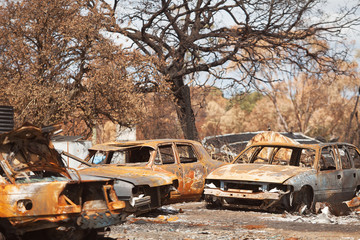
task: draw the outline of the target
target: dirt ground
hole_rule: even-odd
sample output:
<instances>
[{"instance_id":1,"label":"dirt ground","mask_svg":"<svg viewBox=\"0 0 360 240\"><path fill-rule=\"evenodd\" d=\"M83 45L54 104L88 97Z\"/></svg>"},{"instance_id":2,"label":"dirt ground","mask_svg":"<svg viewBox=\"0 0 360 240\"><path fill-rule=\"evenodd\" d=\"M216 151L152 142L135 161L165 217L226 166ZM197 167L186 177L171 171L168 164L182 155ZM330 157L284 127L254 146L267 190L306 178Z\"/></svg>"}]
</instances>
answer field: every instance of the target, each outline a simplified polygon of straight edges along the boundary
<instances>
[{"instance_id":1,"label":"dirt ground","mask_svg":"<svg viewBox=\"0 0 360 240\"><path fill-rule=\"evenodd\" d=\"M197 202L193 203L187 203L175 204L163 207L156 211L141 217L130 216L125 224L111 227L109 232L105 233L105 239L109 240L142 239L167 239L171 240L200 239L275 239L291 240L300 239L343 239L345 240L360 239L360 216L355 214L338 217L332 215L326 211L317 215L309 215L303 216L286 213L278 214L259 211L250 211L235 209L205 209L205 202Z\"/></svg>"}]
</instances>

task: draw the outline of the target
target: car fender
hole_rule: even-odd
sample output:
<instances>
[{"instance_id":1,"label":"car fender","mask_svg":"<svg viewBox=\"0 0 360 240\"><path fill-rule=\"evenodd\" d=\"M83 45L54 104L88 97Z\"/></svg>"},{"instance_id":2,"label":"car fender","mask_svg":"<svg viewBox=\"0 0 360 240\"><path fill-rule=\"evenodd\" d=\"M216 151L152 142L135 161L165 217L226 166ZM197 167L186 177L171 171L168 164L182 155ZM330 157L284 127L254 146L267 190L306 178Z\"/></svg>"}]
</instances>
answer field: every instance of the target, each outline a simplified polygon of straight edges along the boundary
<instances>
[{"instance_id":1,"label":"car fender","mask_svg":"<svg viewBox=\"0 0 360 240\"><path fill-rule=\"evenodd\" d=\"M122 198L126 198L130 199L132 196L132 190L135 186L133 183L117 179L114 184L114 189L116 193L117 196Z\"/></svg>"},{"instance_id":2,"label":"car fender","mask_svg":"<svg viewBox=\"0 0 360 240\"><path fill-rule=\"evenodd\" d=\"M315 192L316 188L316 184L315 186L316 180L316 170L312 169L311 170L304 172L298 174L288 179L284 182L284 185L289 185L293 186L294 189L293 190L294 192L299 191L302 187L307 185L312 187L312 188Z\"/></svg>"}]
</instances>

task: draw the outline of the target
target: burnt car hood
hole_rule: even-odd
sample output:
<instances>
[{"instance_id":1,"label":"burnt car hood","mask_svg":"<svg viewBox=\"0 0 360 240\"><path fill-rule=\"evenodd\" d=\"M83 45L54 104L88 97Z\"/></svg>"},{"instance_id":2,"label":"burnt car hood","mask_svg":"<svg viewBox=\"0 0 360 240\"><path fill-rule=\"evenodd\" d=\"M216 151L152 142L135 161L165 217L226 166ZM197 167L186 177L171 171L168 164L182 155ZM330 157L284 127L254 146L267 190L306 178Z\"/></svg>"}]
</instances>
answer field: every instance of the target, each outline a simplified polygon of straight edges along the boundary
<instances>
[{"instance_id":1,"label":"burnt car hood","mask_svg":"<svg viewBox=\"0 0 360 240\"><path fill-rule=\"evenodd\" d=\"M294 176L307 171L312 171L312 169L293 166L274 165L264 164L229 164L231 165L226 165L219 168L214 171L207 176L207 179L227 180L248 181L266 182L277 183L282 183Z\"/></svg>"},{"instance_id":2,"label":"burnt car hood","mask_svg":"<svg viewBox=\"0 0 360 240\"><path fill-rule=\"evenodd\" d=\"M177 179L175 175L170 173L155 172L152 169L135 167L118 166L110 165L103 165L97 166L84 168L78 170L82 176L84 174L88 175L105 177L115 179L126 181L131 183L135 185L147 185L151 187L161 186L165 185L169 185L173 183L173 180Z\"/></svg>"},{"instance_id":3,"label":"burnt car hood","mask_svg":"<svg viewBox=\"0 0 360 240\"><path fill-rule=\"evenodd\" d=\"M0 159L5 161L10 165L4 167L9 170L13 176L24 171L37 171L46 170L60 173L68 177L70 177L68 172L62 161L60 156L53 146L49 138L48 134L44 133L41 128L28 124L7 133L0 134Z\"/></svg>"}]
</instances>

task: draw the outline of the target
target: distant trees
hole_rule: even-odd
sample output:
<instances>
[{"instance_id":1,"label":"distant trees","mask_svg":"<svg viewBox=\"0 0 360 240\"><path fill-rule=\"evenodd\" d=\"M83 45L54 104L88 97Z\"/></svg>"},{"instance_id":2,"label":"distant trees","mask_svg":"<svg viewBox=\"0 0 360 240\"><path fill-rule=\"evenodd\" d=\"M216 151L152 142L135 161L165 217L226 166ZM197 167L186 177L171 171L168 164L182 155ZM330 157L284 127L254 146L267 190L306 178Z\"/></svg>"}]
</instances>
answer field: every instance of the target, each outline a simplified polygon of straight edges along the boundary
<instances>
[{"instance_id":1,"label":"distant trees","mask_svg":"<svg viewBox=\"0 0 360 240\"><path fill-rule=\"evenodd\" d=\"M269 85L267 89L262 88L262 92L251 92L224 98L221 91L213 87L209 87L200 89L196 88L191 89L195 93L192 97L193 107L197 115L197 127L201 138L209 136L243 132L270 130L284 132L302 132L313 137L320 137L326 140L336 140L360 144L360 128L359 101L356 105L359 92L360 78L356 75L357 64L347 64L349 75L339 75L334 78L315 80L305 74L301 74L295 78ZM196 93L205 91L208 93L199 108L201 100ZM163 113L165 117L174 115L174 110Z\"/></svg>"},{"instance_id":2,"label":"distant trees","mask_svg":"<svg viewBox=\"0 0 360 240\"><path fill-rule=\"evenodd\" d=\"M91 1L83 0L24 0L20 1L4 1L0 7L0 103L14 105L16 112L16 121L19 125L26 120L38 125L45 125L59 122L72 123L69 130L76 134L84 134L88 137L93 127L102 120L110 120L123 126L132 126L142 118L143 107L141 93L138 89L144 84L151 89L151 79L155 77L158 85L161 80L161 76L155 76L157 72L153 70L154 64L152 59L136 53L124 51L120 47L104 36L104 29L108 23L105 15L92 5ZM144 83L144 75L149 82ZM79 132L79 128L84 131Z\"/></svg>"},{"instance_id":3,"label":"distant trees","mask_svg":"<svg viewBox=\"0 0 360 240\"><path fill-rule=\"evenodd\" d=\"M236 1L212 0L197 0L193 1L169 0L154 1L150 0L128 1L113 0L108 6L108 12L110 16L114 16L114 24L108 31L126 36L132 45L146 56L153 56L157 58L159 72L166 77L173 95L178 117L185 138L198 139L195 117L191 102L190 86L196 83L201 85L210 75L215 83L225 79L222 84L231 87L238 85L245 89L257 81L269 81L262 74L261 70L265 67L280 72L288 73L292 67L311 72L311 66L317 66L323 72L337 72L335 63L346 55L345 49L338 48L334 51L326 44L336 36L341 38L343 31L359 23L359 5L351 6L345 6L337 15L329 16L321 10L325 1L317 0L299 0L279 1L247 0ZM310 44L309 39L318 39ZM230 74L231 69L238 72ZM274 76L271 81L278 79Z\"/></svg>"}]
</instances>

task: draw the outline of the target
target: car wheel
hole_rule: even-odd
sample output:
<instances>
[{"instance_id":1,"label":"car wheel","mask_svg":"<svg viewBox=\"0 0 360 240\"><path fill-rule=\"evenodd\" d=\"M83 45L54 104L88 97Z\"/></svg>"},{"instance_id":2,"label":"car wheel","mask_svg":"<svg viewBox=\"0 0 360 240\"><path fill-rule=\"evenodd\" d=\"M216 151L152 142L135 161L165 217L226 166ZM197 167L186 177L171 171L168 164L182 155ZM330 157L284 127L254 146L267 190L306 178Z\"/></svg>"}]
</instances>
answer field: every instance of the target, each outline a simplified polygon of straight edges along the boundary
<instances>
[{"instance_id":1,"label":"car wheel","mask_svg":"<svg viewBox=\"0 0 360 240\"><path fill-rule=\"evenodd\" d=\"M206 196L205 195L206 207L208 209L213 209L222 207L222 205L221 200L217 198L217 199L214 200L212 197Z\"/></svg>"},{"instance_id":2,"label":"car wheel","mask_svg":"<svg viewBox=\"0 0 360 240\"><path fill-rule=\"evenodd\" d=\"M294 196L292 207L293 205L293 211L301 214L305 214L313 211L313 192L311 188L307 186L304 187L300 189L302 190L295 192L293 198Z\"/></svg>"}]
</instances>

